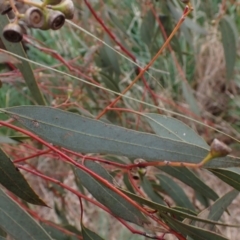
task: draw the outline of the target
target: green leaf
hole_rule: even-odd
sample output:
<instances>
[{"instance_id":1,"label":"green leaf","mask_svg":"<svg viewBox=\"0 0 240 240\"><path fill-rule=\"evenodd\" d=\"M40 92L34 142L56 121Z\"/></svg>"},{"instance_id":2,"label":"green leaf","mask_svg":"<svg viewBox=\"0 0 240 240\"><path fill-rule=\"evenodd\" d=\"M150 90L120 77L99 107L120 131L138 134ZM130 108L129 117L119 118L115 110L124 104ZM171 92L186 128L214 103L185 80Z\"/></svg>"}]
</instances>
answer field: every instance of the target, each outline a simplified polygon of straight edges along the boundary
<instances>
[{"instance_id":1,"label":"green leaf","mask_svg":"<svg viewBox=\"0 0 240 240\"><path fill-rule=\"evenodd\" d=\"M164 215L161 215L170 226L177 231L180 231L183 236L189 236L193 238L195 240L227 240L227 238L217 234L210 231L199 228L189 225L183 223L174 219L166 214L162 214Z\"/></svg>"},{"instance_id":2,"label":"green leaf","mask_svg":"<svg viewBox=\"0 0 240 240\"><path fill-rule=\"evenodd\" d=\"M230 23L231 19L227 17L222 17L219 23L219 28L221 32L222 38L222 42L224 50L225 59L226 67L226 75L229 80L233 77L233 73L235 65L237 53L236 41L234 31L232 27L232 24Z\"/></svg>"},{"instance_id":3,"label":"green leaf","mask_svg":"<svg viewBox=\"0 0 240 240\"><path fill-rule=\"evenodd\" d=\"M145 115L147 120L150 125L155 133L159 136L169 138L173 140L177 140L182 141L199 146L205 148L209 148L207 144L202 137L198 135L195 131L185 124L177 119L157 114L150 113ZM159 167L159 169L180 180L197 191L210 199L215 200L218 198L218 195L199 178L193 172L186 168L173 167L167 166Z\"/></svg>"},{"instance_id":4,"label":"green leaf","mask_svg":"<svg viewBox=\"0 0 240 240\"><path fill-rule=\"evenodd\" d=\"M93 195L93 197L105 206L110 209L112 213L116 216L121 218L127 221L135 223L141 225L147 222L146 218L142 215L138 209L127 201L127 200L120 196L112 190L107 187L91 176L82 170L77 168L74 169L76 178L78 178L86 189ZM106 180L111 183L113 182L111 175L99 164L92 161L86 161L85 164L89 169L93 171Z\"/></svg>"},{"instance_id":5,"label":"green leaf","mask_svg":"<svg viewBox=\"0 0 240 240\"><path fill-rule=\"evenodd\" d=\"M21 63L17 64L16 66L20 71L33 97L37 103L37 104L41 105L45 105L46 104L41 92L39 88L32 69L29 63L30 62L24 61L26 60L21 60ZM0 37L7 51L11 52L25 58L27 58L26 54L21 43L11 43L6 40L3 36L3 28L9 23L8 19L6 15L0 15Z\"/></svg>"},{"instance_id":6,"label":"green leaf","mask_svg":"<svg viewBox=\"0 0 240 240\"><path fill-rule=\"evenodd\" d=\"M118 77L121 73L120 66L119 67L118 58L118 54L114 51L108 47L106 46L104 46L104 49L106 53L108 59L109 65L110 66L111 66L113 70L116 74ZM112 43L108 35L106 33L104 36L104 42L105 42L109 45L113 47L112 44Z\"/></svg>"},{"instance_id":7,"label":"green leaf","mask_svg":"<svg viewBox=\"0 0 240 240\"><path fill-rule=\"evenodd\" d=\"M46 206L46 205L37 195L32 189L19 171L5 153L0 149L0 182L3 186L16 195L20 198L30 203L38 205Z\"/></svg>"},{"instance_id":8,"label":"green leaf","mask_svg":"<svg viewBox=\"0 0 240 240\"><path fill-rule=\"evenodd\" d=\"M184 81L182 81L182 87L183 95L186 101L190 108L191 112L195 114L195 115L199 117L201 116L198 104L193 94L193 90L190 88L189 84L188 84Z\"/></svg>"},{"instance_id":9,"label":"green leaf","mask_svg":"<svg viewBox=\"0 0 240 240\"><path fill-rule=\"evenodd\" d=\"M76 151L83 153L97 153L123 155L132 158L142 158L148 161L172 161L181 162L198 163L202 161L208 153L207 149L189 143L178 141L148 133L144 133L128 129L81 116L76 114L48 107L38 106L22 106L9 108L1 111L6 113L17 120L23 125L46 140L54 144ZM216 158L208 163L203 167L212 167L210 168L240 166L240 159L235 157L225 157L223 158Z\"/></svg>"},{"instance_id":10,"label":"green leaf","mask_svg":"<svg viewBox=\"0 0 240 240\"><path fill-rule=\"evenodd\" d=\"M144 198L142 198L134 194L129 192L122 189L120 189L122 192L134 200L139 203L147 206L151 208L159 211L159 213L168 213L173 215L174 216L182 217L192 219L197 221L202 222L219 225L226 226L230 226L227 224L225 224L214 221L212 221L208 219L204 219L200 217L196 217L198 216L188 209L179 208L171 208L167 206L161 205L161 204L150 201Z\"/></svg>"},{"instance_id":11,"label":"green leaf","mask_svg":"<svg viewBox=\"0 0 240 240\"><path fill-rule=\"evenodd\" d=\"M144 43L149 46L151 43L154 32L155 24L155 18L151 10L149 10L144 18L142 23L140 33L141 31L141 38Z\"/></svg>"},{"instance_id":12,"label":"green leaf","mask_svg":"<svg viewBox=\"0 0 240 240\"><path fill-rule=\"evenodd\" d=\"M240 191L240 169L238 168L230 168L226 169L209 169L209 171L210 171L216 175L219 178L237 190Z\"/></svg>"},{"instance_id":13,"label":"green leaf","mask_svg":"<svg viewBox=\"0 0 240 240\"><path fill-rule=\"evenodd\" d=\"M78 240L79 238L75 236L71 236L70 234L67 234L52 226L44 223L41 223L42 229L43 227L45 231L50 235L52 239L61 240ZM65 230L64 226L59 226L62 227L64 231Z\"/></svg>"},{"instance_id":14,"label":"green leaf","mask_svg":"<svg viewBox=\"0 0 240 240\"><path fill-rule=\"evenodd\" d=\"M42 227L23 209L14 201L9 197L0 189L0 227L6 232L10 235L14 237L15 240L31 239L32 240L52 240L52 239Z\"/></svg>"},{"instance_id":15,"label":"green leaf","mask_svg":"<svg viewBox=\"0 0 240 240\"><path fill-rule=\"evenodd\" d=\"M173 199L177 206L178 206L184 207L188 209L194 210L195 208L188 198L187 196L181 187L169 177L164 175L157 175L157 177L160 181L160 185L164 192Z\"/></svg>"},{"instance_id":16,"label":"green leaf","mask_svg":"<svg viewBox=\"0 0 240 240\"><path fill-rule=\"evenodd\" d=\"M210 206L202 211L202 212L198 214L198 217L205 218L207 218L214 221L218 221L221 217L224 212L227 208L237 196L239 193L238 191L234 190L232 190L220 198L216 201ZM200 227L205 229L212 230L213 230L214 226L213 224L200 223L198 222L186 220L185 223L186 223Z\"/></svg>"},{"instance_id":17,"label":"green leaf","mask_svg":"<svg viewBox=\"0 0 240 240\"><path fill-rule=\"evenodd\" d=\"M159 203L163 205L165 205L165 202L164 202L162 197L156 193L153 189L153 187L149 181L145 176L142 180L141 185L144 191L154 202Z\"/></svg>"},{"instance_id":18,"label":"green leaf","mask_svg":"<svg viewBox=\"0 0 240 240\"><path fill-rule=\"evenodd\" d=\"M145 117L146 115L146 119L156 134L162 137L168 138L173 140L177 140L197 145L198 146L204 148L209 149L208 145L201 136L198 135L195 131L185 124L177 119L163 115L152 113L144 114Z\"/></svg>"},{"instance_id":19,"label":"green leaf","mask_svg":"<svg viewBox=\"0 0 240 240\"><path fill-rule=\"evenodd\" d=\"M212 200L216 200L218 197L218 195L207 185L192 171L191 171L187 168L172 167L168 166L163 166L165 167L159 167L159 169L172 176L178 179L187 185L191 187L196 191L206 197Z\"/></svg>"},{"instance_id":20,"label":"green leaf","mask_svg":"<svg viewBox=\"0 0 240 240\"><path fill-rule=\"evenodd\" d=\"M82 230L83 240L103 240L103 238L102 238L94 232L89 229L87 229L82 223Z\"/></svg>"}]
</instances>

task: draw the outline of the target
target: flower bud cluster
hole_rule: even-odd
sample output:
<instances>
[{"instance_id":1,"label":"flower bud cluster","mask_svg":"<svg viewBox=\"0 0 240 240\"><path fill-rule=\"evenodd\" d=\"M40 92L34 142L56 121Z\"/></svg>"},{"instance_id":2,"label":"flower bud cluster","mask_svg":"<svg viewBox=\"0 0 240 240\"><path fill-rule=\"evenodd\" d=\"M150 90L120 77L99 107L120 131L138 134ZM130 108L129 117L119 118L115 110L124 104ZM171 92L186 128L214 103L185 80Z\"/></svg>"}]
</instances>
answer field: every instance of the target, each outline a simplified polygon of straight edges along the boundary
<instances>
[{"instance_id":1,"label":"flower bud cluster","mask_svg":"<svg viewBox=\"0 0 240 240\"><path fill-rule=\"evenodd\" d=\"M3 34L4 38L10 42L19 42L22 40L25 28L34 28L42 30L50 30L48 29L56 30L60 29L64 24L66 19L72 19L74 15L74 5L72 0L46 0L42 3L31 2L30 0L21 1L21 4L17 2L14 2L14 6L11 6L12 1L4 0L0 0L0 15L8 14L9 18L12 18L11 22L5 26L3 30Z\"/></svg>"}]
</instances>

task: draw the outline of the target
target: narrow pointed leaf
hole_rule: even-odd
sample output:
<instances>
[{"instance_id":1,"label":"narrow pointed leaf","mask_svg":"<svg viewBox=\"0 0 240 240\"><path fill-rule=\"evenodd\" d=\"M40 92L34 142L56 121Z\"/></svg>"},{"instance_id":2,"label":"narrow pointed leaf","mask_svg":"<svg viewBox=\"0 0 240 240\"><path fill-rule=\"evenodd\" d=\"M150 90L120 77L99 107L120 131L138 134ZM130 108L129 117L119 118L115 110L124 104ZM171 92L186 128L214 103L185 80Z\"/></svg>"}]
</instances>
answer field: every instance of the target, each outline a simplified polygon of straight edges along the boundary
<instances>
[{"instance_id":1,"label":"narrow pointed leaf","mask_svg":"<svg viewBox=\"0 0 240 240\"><path fill-rule=\"evenodd\" d=\"M38 205L46 206L46 205L37 195L29 185L28 183L23 176L19 171L14 165L13 163L4 152L0 149L0 184L1 184L7 189L13 193L20 198L30 203Z\"/></svg>"},{"instance_id":2,"label":"narrow pointed leaf","mask_svg":"<svg viewBox=\"0 0 240 240\"><path fill-rule=\"evenodd\" d=\"M21 240L25 239L30 240L53 240L41 226L23 209L14 201L10 198L0 189L0 227L6 232L10 235L14 237L15 240Z\"/></svg>"},{"instance_id":3,"label":"narrow pointed leaf","mask_svg":"<svg viewBox=\"0 0 240 240\"><path fill-rule=\"evenodd\" d=\"M141 38L144 43L149 46L150 46L154 32L155 22L155 18L151 10L149 10L144 18L142 23L140 33L141 31Z\"/></svg>"},{"instance_id":4,"label":"narrow pointed leaf","mask_svg":"<svg viewBox=\"0 0 240 240\"><path fill-rule=\"evenodd\" d=\"M202 211L202 212L198 214L198 217L205 218L215 221L218 221L221 217L224 212L227 208L237 196L240 193L236 190L232 190L216 201L210 206ZM205 229L212 230L214 230L213 229L215 225L211 224L201 223L193 221L186 220L185 223L186 223L200 227Z\"/></svg>"},{"instance_id":5,"label":"narrow pointed leaf","mask_svg":"<svg viewBox=\"0 0 240 240\"><path fill-rule=\"evenodd\" d=\"M230 225L222 223L221 223L207 219L206 219L199 217L193 212L186 209L181 208L183 210L181 211L180 212L180 208L172 208L162 205L158 203L153 202L144 198L142 198L134 194L129 192L122 189L120 189L121 191L134 200L139 203L147 206L153 209L157 210L161 213L168 213L174 215L172 216L177 216L192 219L201 222L202 222L219 225L224 226L230 226Z\"/></svg>"},{"instance_id":6,"label":"narrow pointed leaf","mask_svg":"<svg viewBox=\"0 0 240 240\"><path fill-rule=\"evenodd\" d=\"M103 238L102 238L94 232L87 228L82 225L82 232L83 240L103 240Z\"/></svg>"},{"instance_id":7,"label":"narrow pointed leaf","mask_svg":"<svg viewBox=\"0 0 240 240\"><path fill-rule=\"evenodd\" d=\"M197 146L209 149L208 145L201 136L198 135L195 131L185 124L177 119L163 115L152 113L147 113L149 114L144 114L146 117L146 119L156 134L162 137L169 138L173 140L177 140L197 145Z\"/></svg>"},{"instance_id":8,"label":"narrow pointed leaf","mask_svg":"<svg viewBox=\"0 0 240 240\"><path fill-rule=\"evenodd\" d=\"M193 238L195 240L227 240L227 238L213 232L203 229L195 227L191 225L188 225L174 219L166 214L162 215L162 216L165 220L171 227L177 231L180 231L185 237L189 236Z\"/></svg>"},{"instance_id":9,"label":"narrow pointed leaf","mask_svg":"<svg viewBox=\"0 0 240 240\"><path fill-rule=\"evenodd\" d=\"M185 208L193 210L195 209L193 205L181 187L169 177L164 175L157 175L157 177L160 181L161 188L163 189L165 193L173 199L177 206L185 207Z\"/></svg>"},{"instance_id":10,"label":"narrow pointed leaf","mask_svg":"<svg viewBox=\"0 0 240 240\"><path fill-rule=\"evenodd\" d=\"M159 167L159 169L172 176L178 179L187 185L191 187L196 191L206 197L212 200L216 200L218 197L218 195L207 185L192 171L187 168L172 167L168 166L163 166L165 167Z\"/></svg>"},{"instance_id":11,"label":"narrow pointed leaf","mask_svg":"<svg viewBox=\"0 0 240 240\"><path fill-rule=\"evenodd\" d=\"M80 180L83 185L93 196L97 200L105 206L110 209L112 213L116 216L121 218L127 221L135 223L141 225L147 222L146 218L142 215L140 211L126 200L113 191L85 172L80 169L76 168L74 170L76 177ZM105 179L111 183L112 183L112 178L110 174L99 164L88 160L85 164L87 167Z\"/></svg>"},{"instance_id":12,"label":"narrow pointed leaf","mask_svg":"<svg viewBox=\"0 0 240 240\"><path fill-rule=\"evenodd\" d=\"M197 102L195 96L194 98L193 90L189 85L188 83L187 85L185 81L182 81L182 87L183 95L186 101L190 108L191 112L195 114L196 116L200 117L200 110Z\"/></svg>"},{"instance_id":13,"label":"narrow pointed leaf","mask_svg":"<svg viewBox=\"0 0 240 240\"><path fill-rule=\"evenodd\" d=\"M142 180L141 185L144 191L149 197L149 198L153 200L154 202L159 203L163 205L165 205L164 200L163 202L163 198L161 198L155 191L154 193L153 187L149 181L145 176Z\"/></svg>"},{"instance_id":14,"label":"narrow pointed leaf","mask_svg":"<svg viewBox=\"0 0 240 240\"><path fill-rule=\"evenodd\" d=\"M21 60L21 63L17 64L16 65L16 66L20 71L33 97L37 103L37 104L41 105L45 105L45 101L36 81L33 71L31 67L30 63L24 60ZM27 58L27 56L23 48L22 43L11 43L6 40L3 36L3 29L9 22L8 17L5 15L0 15L0 37L4 45L8 51L18 55L22 57Z\"/></svg>"},{"instance_id":15,"label":"narrow pointed leaf","mask_svg":"<svg viewBox=\"0 0 240 240\"><path fill-rule=\"evenodd\" d=\"M196 145L205 148L209 148L207 144L202 137L198 135L195 131L185 124L177 119L158 114L148 113L150 114L145 114L147 120L154 131L159 136L181 141ZM215 200L218 198L218 195L199 178L190 170L186 168L173 167L167 166L159 167L161 170L178 179L192 188L210 199Z\"/></svg>"},{"instance_id":16,"label":"narrow pointed leaf","mask_svg":"<svg viewBox=\"0 0 240 240\"><path fill-rule=\"evenodd\" d=\"M61 240L77 240L80 239L76 236L73 236L69 234L67 234L54 227L44 223L41 223L42 229L43 227L45 231L50 235L52 239ZM61 227L64 229L64 226Z\"/></svg>"},{"instance_id":17,"label":"narrow pointed leaf","mask_svg":"<svg viewBox=\"0 0 240 240\"><path fill-rule=\"evenodd\" d=\"M208 150L201 147L180 141L173 140L152 134L140 132L109 124L64 111L48 107L36 106L22 106L20 107L12 107L2 111L13 117L30 130L40 136L44 139L54 144L65 147L72 150L84 153L98 153L122 155L132 158L142 158L149 161L162 161L166 160L180 162L200 163L208 153ZM240 159L231 157L213 159L203 167L212 167L210 168L240 166Z\"/></svg>"},{"instance_id":18,"label":"narrow pointed leaf","mask_svg":"<svg viewBox=\"0 0 240 240\"><path fill-rule=\"evenodd\" d=\"M236 42L234 31L232 28L232 23L231 25L229 21L233 21L230 18L224 17L220 19L219 26L222 36L222 42L224 50L225 59L226 67L226 75L229 80L232 78L236 60L237 53Z\"/></svg>"},{"instance_id":19,"label":"narrow pointed leaf","mask_svg":"<svg viewBox=\"0 0 240 240\"><path fill-rule=\"evenodd\" d=\"M213 173L219 178L223 181L225 182L237 190L240 191L240 169L238 168L230 168L226 169L208 169Z\"/></svg>"}]
</instances>

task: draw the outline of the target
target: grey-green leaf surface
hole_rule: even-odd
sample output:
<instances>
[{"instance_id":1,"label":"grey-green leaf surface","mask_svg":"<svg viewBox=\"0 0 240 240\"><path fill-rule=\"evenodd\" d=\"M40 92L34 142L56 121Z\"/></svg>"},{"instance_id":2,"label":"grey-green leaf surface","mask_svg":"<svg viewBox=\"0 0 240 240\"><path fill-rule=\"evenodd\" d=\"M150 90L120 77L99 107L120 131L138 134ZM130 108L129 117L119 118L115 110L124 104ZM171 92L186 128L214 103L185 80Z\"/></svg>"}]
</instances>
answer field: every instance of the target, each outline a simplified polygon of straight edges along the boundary
<instances>
[{"instance_id":1,"label":"grey-green leaf surface","mask_svg":"<svg viewBox=\"0 0 240 240\"><path fill-rule=\"evenodd\" d=\"M178 231L180 231L181 234L186 237L189 236L193 238L195 240L227 240L227 238L213 232L203 229L190 225L185 224L179 221L178 221L171 217L166 214L164 214L160 216L162 216L172 228Z\"/></svg>"},{"instance_id":2,"label":"grey-green leaf surface","mask_svg":"<svg viewBox=\"0 0 240 240\"><path fill-rule=\"evenodd\" d=\"M134 194L129 192L122 189L120 189L121 191L134 200L139 203L147 206L153 209L157 210L161 213L168 213L173 215L174 216L182 217L202 222L219 225L225 226L229 226L231 225L221 223L207 219L206 219L199 217L191 211L188 210L190 209L183 209L182 207L182 211L178 210L181 208L172 208L162 205L158 203L153 202L144 198L142 198Z\"/></svg>"},{"instance_id":3,"label":"grey-green leaf surface","mask_svg":"<svg viewBox=\"0 0 240 240\"><path fill-rule=\"evenodd\" d=\"M41 105L45 105L45 101L36 81L33 71L31 67L30 63L24 60L21 60L21 63L17 64L16 65L16 66L20 71L31 93L37 104ZM26 54L21 43L11 43L6 40L3 36L3 29L9 22L9 21L6 15L0 15L0 37L7 51L11 52L25 58L27 58Z\"/></svg>"},{"instance_id":4,"label":"grey-green leaf surface","mask_svg":"<svg viewBox=\"0 0 240 240\"><path fill-rule=\"evenodd\" d=\"M165 167L159 167L159 169L172 176L178 179L187 185L191 187L196 191L206 197L212 200L216 200L218 197L218 195L207 185L192 171L187 168L183 168L167 166L163 166Z\"/></svg>"},{"instance_id":5,"label":"grey-green leaf surface","mask_svg":"<svg viewBox=\"0 0 240 240\"><path fill-rule=\"evenodd\" d=\"M227 17L222 17L219 23L219 27L221 32L222 38L222 42L224 50L225 59L226 67L226 75L229 80L232 78L236 60L237 52L236 41L234 31L229 21L233 21L231 19Z\"/></svg>"},{"instance_id":6,"label":"grey-green leaf surface","mask_svg":"<svg viewBox=\"0 0 240 240\"><path fill-rule=\"evenodd\" d=\"M146 177L143 177L142 182L141 180L141 185L144 191L148 196L150 199L157 203L159 203L163 205L165 205L165 204L162 197L155 192L154 193L153 187L149 181Z\"/></svg>"},{"instance_id":7,"label":"grey-green leaf surface","mask_svg":"<svg viewBox=\"0 0 240 240\"><path fill-rule=\"evenodd\" d=\"M94 232L82 225L82 232L83 240L103 240L103 238L102 238Z\"/></svg>"},{"instance_id":8,"label":"grey-green leaf surface","mask_svg":"<svg viewBox=\"0 0 240 240\"><path fill-rule=\"evenodd\" d=\"M210 206L202 211L202 212L197 215L202 218L206 218L214 221L218 221L221 217L224 212L227 208L237 196L239 193L240 192L236 190L232 190L217 200ZM197 223L194 221L189 221L188 219L184 222L186 223L194 225L205 229L212 230L214 230L213 229L215 225L211 224L201 223Z\"/></svg>"},{"instance_id":9,"label":"grey-green leaf surface","mask_svg":"<svg viewBox=\"0 0 240 240\"><path fill-rule=\"evenodd\" d=\"M53 240L41 226L23 209L14 201L9 197L8 197L4 191L0 189L0 227L6 232L10 235L16 240L27 240Z\"/></svg>"},{"instance_id":10,"label":"grey-green leaf surface","mask_svg":"<svg viewBox=\"0 0 240 240\"><path fill-rule=\"evenodd\" d=\"M148 161L164 161L164 160L180 162L198 163L202 161L208 153L207 149L188 143L174 140L147 133L140 132L117 126L81 116L54 108L39 106L21 106L19 107L14 107L1 110L17 120L24 126L44 139L52 143L78 152L87 153L96 153L122 155L132 158L142 158ZM222 158L217 158L211 161L204 166L214 168L240 166L240 159L235 157L226 157Z\"/></svg>"},{"instance_id":11,"label":"grey-green leaf surface","mask_svg":"<svg viewBox=\"0 0 240 240\"><path fill-rule=\"evenodd\" d=\"M177 119L174 118L152 113L148 113L150 114L145 114L146 119L152 128L155 133L159 136L181 141L196 145L207 149L209 148L207 144L202 137L198 135L195 131L185 124ZM159 167L159 169L180 180L191 187L195 190L207 197L215 201L218 197L218 195L190 170L186 168L173 167L167 166Z\"/></svg>"},{"instance_id":12,"label":"grey-green leaf surface","mask_svg":"<svg viewBox=\"0 0 240 240\"><path fill-rule=\"evenodd\" d=\"M167 195L171 197L178 207L179 206L184 207L188 209L194 210L195 208L181 187L171 178L167 176L163 175L157 175L157 177L160 181L161 188L162 188Z\"/></svg>"},{"instance_id":13,"label":"grey-green leaf surface","mask_svg":"<svg viewBox=\"0 0 240 240\"><path fill-rule=\"evenodd\" d=\"M238 168L230 168L226 169L208 169L213 173L219 178L237 190L240 191L240 169Z\"/></svg>"},{"instance_id":14,"label":"grey-green leaf surface","mask_svg":"<svg viewBox=\"0 0 240 240\"><path fill-rule=\"evenodd\" d=\"M108 208L109 208L112 213L116 216L121 218L127 221L135 223L139 225L148 222L146 219L138 209L121 196L101 183L93 177L79 168L75 168L74 170L76 178L80 180L82 184L93 196L97 200L102 204ZM99 164L91 161L86 161L85 164L88 168L96 173L100 176L107 180L108 182L112 183L112 178L110 174Z\"/></svg>"},{"instance_id":15,"label":"grey-green leaf surface","mask_svg":"<svg viewBox=\"0 0 240 240\"><path fill-rule=\"evenodd\" d=\"M37 195L29 185L28 183L23 176L8 157L5 153L5 152L0 149L0 184L1 184L10 191L20 198L30 203L38 205L46 206L46 205Z\"/></svg>"},{"instance_id":16,"label":"grey-green leaf surface","mask_svg":"<svg viewBox=\"0 0 240 240\"><path fill-rule=\"evenodd\" d=\"M183 95L186 101L190 108L191 112L195 114L195 115L200 117L200 110L197 102L195 97L194 96L192 88L190 88L190 86L186 83L188 82L182 81L182 87Z\"/></svg>"},{"instance_id":17,"label":"grey-green leaf surface","mask_svg":"<svg viewBox=\"0 0 240 240\"><path fill-rule=\"evenodd\" d=\"M149 10L146 14L144 18L143 19L140 32L141 32L141 38L144 43L149 46L151 44L153 35L154 33L155 22L155 18L151 10Z\"/></svg>"},{"instance_id":18,"label":"grey-green leaf surface","mask_svg":"<svg viewBox=\"0 0 240 240\"><path fill-rule=\"evenodd\" d=\"M144 114L145 117L146 115L146 119L156 134L162 137L169 138L173 140L177 140L197 145L197 146L209 149L208 145L201 136L198 135L195 131L185 124L177 119L163 115L152 113Z\"/></svg>"},{"instance_id":19,"label":"grey-green leaf surface","mask_svg":"<svg viewBox=\"0 0 240 240\"><path fill-rule=\"evenodd\" d=\"M59 230L59 229L44 223L41 223L41 225L48 234L50 235L52 239L61 240L77 240L80 239L76 236L72 236L74 235L67 234ZM65 226L59 226L62 227L65 231L64 227Z\"/></svg>"}]
</instances>

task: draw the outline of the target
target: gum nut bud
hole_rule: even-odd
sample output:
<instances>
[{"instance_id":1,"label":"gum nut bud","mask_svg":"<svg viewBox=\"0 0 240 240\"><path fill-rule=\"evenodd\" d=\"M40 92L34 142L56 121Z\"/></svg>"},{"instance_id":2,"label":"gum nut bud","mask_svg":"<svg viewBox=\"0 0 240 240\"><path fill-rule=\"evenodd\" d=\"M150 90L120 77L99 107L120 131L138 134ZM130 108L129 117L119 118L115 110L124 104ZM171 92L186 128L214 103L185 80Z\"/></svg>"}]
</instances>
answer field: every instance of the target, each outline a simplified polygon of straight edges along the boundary
<instances>
[{"instance_id":1,"label":"gum nut bud","mask_svg":"<svg viewBox=\"0 0 240 240\"><path fill-rule=\"evenodd\" d=\"M59 11L52 11L51 15L50 13L49 16L49 20L48 18L49 25L52 30L57 30L59 29L64 25L65 21L65 17L63 13Z\"/></svg>"},{"instance_id":2,"label":"gum nut bud","mask_svg":"<svg viewBox=\"0 0 240 240\"><path fill-rule=\"evenodd\" d=\"M24 19L28 27L37 28L41 28L44 24L44 20L45 22L44 16L42 10L36 7L31 7L29 8L28 8L25 14Z\"/></svg>"},{"instance_id":3,"label":"gum nut bud","mask_svg":"<svg viewBox=\"0 0 240 240\"><path fill-rule=\"evenodd\" d=\"M61 3L54 6L51 6L51 9L56 10L62 12L65 16L66 19L72 19L74 15L74 5L72 1L73 0L64 0L62 1L61 2Z\"/></svg>"},{"instance_id":4,"label":"gum nut bud","mask_svg":"<svg viewBox=\"0 0 240 240\"><path fill-rule=\"evenodd\" d=\"M10 10L11 12L12 7L10 5L9 1L5 0L0 0L0 14L4 15L5 14L9 12Z\"/></svg>"},{"instance_id":5,"label":"gum nut bud","mask_svg":"<svg viewBox=\"0 0 240 240\"><path fill-rule=\"evenodd\" d=\"M217 139L214 139L210 147L210 151L213 157L223 157L231 153L231 151L232 151L230 147L229 147L225 144Z\"/></svg>"},{"instance_id":6,"label":"gum nut bud","mask_svg":"<svg viewBox=\"0 0 240 240\"><path fill-rule=\"evenodd\" d=\"M21 41L23 37L23 31L20 25L16 23L10 23L6 25L3 30L3 35L4 37L7 41L16 43Z\"/></svg>"}]
</instances>

